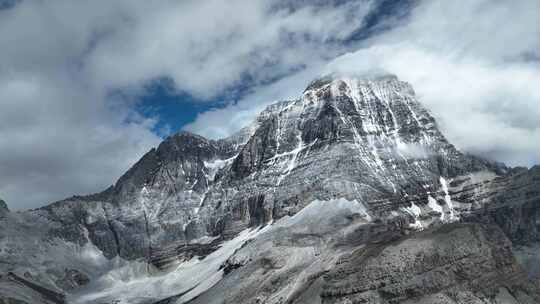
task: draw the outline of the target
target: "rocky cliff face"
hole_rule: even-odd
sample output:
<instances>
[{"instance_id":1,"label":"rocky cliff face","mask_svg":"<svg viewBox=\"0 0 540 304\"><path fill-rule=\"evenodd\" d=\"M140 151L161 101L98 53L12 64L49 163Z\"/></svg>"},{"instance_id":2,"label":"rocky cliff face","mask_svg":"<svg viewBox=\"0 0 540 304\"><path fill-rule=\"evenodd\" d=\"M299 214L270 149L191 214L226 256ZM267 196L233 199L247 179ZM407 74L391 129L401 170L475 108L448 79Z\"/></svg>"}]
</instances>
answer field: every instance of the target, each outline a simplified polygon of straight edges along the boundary
<instances>
[{"instance_id":1,"label":"rocky cliff face","mask_svg":"<svg viewBox=\"0 0 540 304\"><path fill-rule=\"evenodd\" d=\"M0 216L2 216L6 215L9 211L7 204L1 199L0 200Z\"/></svg>"},{"instance_id":2,"label":"rocky cliff face","mask_svg":"<svg viewBox=\"0 0 540 304\"><path fill-rule=\"evenodd\" d=\"M339 264L323 276L322 303L459 303L516 303L537 303L540 299L540 294L536 286L529 281L525 272L519 267L512 254L511 244L501 231L493 226L475 225L451 225L417 234L413 236L382 244L372 244L356 250L342 259Z\"/></svg>"},{"instance_id":3,"label":"rocky cliff face","mask_svg":"<svg viewBox=\"0 0 540 304\"><path fill-rule=\"evenodd\" d=\"M540 172L538 168L514 170L462 153L446 140L430 113L417 101L412 87L392 75L368 78L325 77L312 82L298 99L276 103L261 113L251 126L228 138L213 141L185 131L169 137L157 148L150 151L110 188L99 194L73 197L36 210L20 213L10 213L0 220L0 233L2 272L11 272L52 292L70 295L73 302L113 302L117 299L127 299L128 303L146 302L183 303L191 300L197 303L344 303L414 303L421 300L429 303L482 303L510 295L516 303L538 300L536 287L513 258L511 244L527 246L539 241ZM111 280L134 267L139 271L137 279L141 283L150 278L161 286L158 293L149 292L147 287L125 289L107 287ZM35 243L45 255L35 255ZM48 254L66 257L62 262ZM471 223L442 228L457 222ZM490 282L483 284L475 274ZM122 275L120 281L130 281Z\"/></svg>"},{"instance_id":4,"label":"rocky cliff face","mask_svg":"<svg viewBox=\"0 0 540 304\"><path fill-rule=\"evenodd\" d=\"M460 303L538 303L540 296L538 285L532 281L513 256L511 243L497 226L474 224L449 224L410 235L401 235L395 230L368 241L352 243L344 241L354 239L356 234L339 226L360 225L358 220L351 219L336 225L320 234L315 229L309 234L296 229L295 225L286 225L289 231L271 231L263 238L254 241L241 249L228 260L228 267L234 269L211 289L189 303L394 303L435 303L439 304ZM181 303L180 299L170 299L167 303Z\"/></svg>"}]
</instances>

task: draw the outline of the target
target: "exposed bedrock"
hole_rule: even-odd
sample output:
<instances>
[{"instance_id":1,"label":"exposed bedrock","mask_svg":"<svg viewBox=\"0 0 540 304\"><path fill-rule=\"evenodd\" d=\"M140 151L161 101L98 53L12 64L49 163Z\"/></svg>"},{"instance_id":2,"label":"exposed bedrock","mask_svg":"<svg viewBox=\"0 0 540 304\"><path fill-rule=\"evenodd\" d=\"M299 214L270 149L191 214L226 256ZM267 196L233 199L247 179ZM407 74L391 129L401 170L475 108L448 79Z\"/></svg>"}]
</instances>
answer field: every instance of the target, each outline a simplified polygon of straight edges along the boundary
<instances>
[{"instance_id":1,"label":"exposed bedrock","mask_svg":"<svg viewBox=\"0 0 540 304\"><path fill-rule=\"evenodd\" d=\"M516 261L511 251L511 243L497 226L476 224L452 224L432 230L428 230L393 242L368 245L358 249L338 262L336 266L323 276L322 303L513 303L500 300L508 293L515 303L538 303L540 299L539 290Z\"/></svg>"}]
</instances>

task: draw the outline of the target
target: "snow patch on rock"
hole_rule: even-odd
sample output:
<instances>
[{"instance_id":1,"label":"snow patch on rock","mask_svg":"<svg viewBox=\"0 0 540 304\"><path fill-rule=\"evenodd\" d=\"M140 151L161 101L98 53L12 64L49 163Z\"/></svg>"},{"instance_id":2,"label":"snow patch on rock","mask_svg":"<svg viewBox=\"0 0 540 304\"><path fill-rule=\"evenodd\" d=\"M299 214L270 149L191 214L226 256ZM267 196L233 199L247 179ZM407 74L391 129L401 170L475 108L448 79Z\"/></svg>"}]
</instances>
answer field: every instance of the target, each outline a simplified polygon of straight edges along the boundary
<instances>
[{"instance_id":1,"label":"snow patch on rock","mask_svg":"<svg viewBox=\"0 0 540 304\"><path fill-rule=\"evenodd\" d=\"M444 221L444 212L443 207L439 205L435 199L431 196L428 196L428 207L429 207L434 211L440 213L440 220L443 221Z\"/></svg>"},{"instance_id":2,"label":"snow patch on rock","mask_svg":"<svg viewBox=\"0 0 540 304\"><path fill-rule=\"evenodd\" d=\"M287 227L304 225L312 223L316 223L328 218L329 215L336 215L344 213L354 214L358 214L364 218L368 222L372 220L372 219L367 210L366 206L362 203L355 200L350 201L345 198L340 198L326 201L318 200L313 201L299 212L291 217L285 217L277 222L276 222L275 226Z\"/></svg>"},{"instance_id":3,"label":"snow patch on rock","mask_svg":"<svg viewBox=\"0 0 540 304\"><path fill-rule=\"evenodd\" d=\"M242 231L237 237L222 244L220 248L201 260L197 256L179 265L176 269L168 272L149 272L147 264L141 261L128 262L117 260L120 265L102 276L93 282L86 288L73 295L68 299L70 303L90 303L115 301L119 304L138 303L157 300L185 293L176 303L183 303L189 301L217 283L223 276L222 264L239 248L248 240L254 238L265 230L257 228Z\"/></svg>"},{"instance_id":4,"label":"snow patch on rock","mask_svg":"<svg viewBox=\"0 0 540 304\"><path fill-rule=\"evenodd\" d=\"M416 203L411 203L411 206L403 208L403 210L413 216L415 222L410 224L410 228L412 228L418 230L422 230L424 227L421 221L420 222L420 217L422 214L422 209L415 204Z\"/></svg>"},{"instance_id":5,"label":"snow patch on rock","mask_svg":"<svg viewBox=\"0 0 540 304\"><path fill-rule=\"evenodd\" d=\"M457 215L455 213L454 206L450 195L449 192L448 184L445 178L441 176L440 178L440 182L442 187L442 189L445 194L444 199L449 209L450 215L449 221L454 221L458 219Z\"/></svg>"},{"instance_id":6,"label":"snow patch on rock","mask_svg":"<svg viewBox=\"0 0 540 304\"><path fill-rule=\"evenodd\" d=\"M204 165L207 170L208 170L207 174L207 178L212 182L215 178L216 173L221 169L222 169L228 165L232 164L232 163L237 156L238 155L236 155L232 157L227 159L217 159L210 162L208 162L204 161Z\"/></svg>"}]
</instances>

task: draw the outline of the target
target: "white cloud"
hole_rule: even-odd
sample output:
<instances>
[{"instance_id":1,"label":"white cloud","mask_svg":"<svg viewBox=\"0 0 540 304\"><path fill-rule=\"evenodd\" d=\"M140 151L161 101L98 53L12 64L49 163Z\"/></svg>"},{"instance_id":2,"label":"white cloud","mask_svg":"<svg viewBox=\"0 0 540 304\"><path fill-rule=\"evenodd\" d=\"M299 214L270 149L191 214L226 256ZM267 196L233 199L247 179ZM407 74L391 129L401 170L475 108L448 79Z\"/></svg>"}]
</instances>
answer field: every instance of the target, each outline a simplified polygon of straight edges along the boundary
<instances>
[{"instance_id":1,"label":"white cloud","mask_svg":"<svg viewBox=\"0 0 540 304\"><path fill-rule=\"evenodd\" d=\"M108 35L91 53L85 66L86 72L106 86L119 87L128 86L164 75L170 76L178 88L202 98L210 98L242 82L246 76L259 83L287 73L294 68L336 53L341 45L330 42L344 40L361 24L363 17L369 10L369 1L350 2L340 6L317 7L306 5L294 10L283 8L277 9L275 5L278 1L254 1L236 0L230 1L208 0L204 1L170 1L125 7L130 19ZM357 12L353 16L349 15L351 11Z\"/></svg>"},{"instance_id":2,"label":"white cloud","mask_svg":"<svg viewBox=\"0 0 540 304\"><path fill-rule=\"evenodd\" d=\"M327 71L356 72L377 68L393 73L412 84L421 100L439 120L443 130L452 142L465 151L478 154L514 165L529 165L540 162L540 120L540 94L537 89L540 78L540 63L527 60L526 55L540 48L540 27L538 23L540 15L537 1L520 1L516 3L475 0L465 4L452 1L426 1L413 12L409 23L367 42L364 48L336 59L327 66Z\"/></svg>"},{"instance_id":3,"label":"white cloud","mask_svg":"<svg viewBox=\"0 0 540 304\"><path fill-rule=\"evenodd\" d=\"M125 109L111 109L100 102L104 100L81 88L71 87L74 83L64 79L33 73L30 75L22 74L0 77L0 98L1 102L0 121L0 196L6 200L12 209L35 207L52 201L76 194L90 193L105 189L151 147L159 143L159 138L149 131L153 122L149 119L138 118ZM125 122L129 118L132 123Z\"/></svg>"},{"instance_id":4,"label":"white cloud","mask_svg":"<svg viewBox=\"0 0 540 304\"><path fill-rule=\"evenodd\" d=\"M438 120L443 131L451 141L464 151L478 154L514 165L530 165L540 162L540 94L537 88L540 81L540 62L530 60L538 57L537 51L540 47L540 11L536 0L514 2L478 0L464 2L462 1L423 1L414 8L407 22L393 24L393 29L362 42L358 50L344 55L329 62L320 73L338 72L351 74L382 70L398 75L400 79L410 82L416 90L421 102L427 106ZM222 134L213 130L212 121L218 114L236 110L237 105L213 112L201 114L196 122L188 128L207 134ZM283 95L277 94L271 96L273 100L284 98L291 94L287 89ZM248 121L253 118L244 115L240 121ZM242 102L249 108L251 97ZM291 84L295 91L300 96L301 90ZM306 82L311 77L304 75ZM312 78L319 73L314 71ZM251 113L245 109L242 113ZM266 97L264 92L259 97Z\"/></svg>"}]
</instances>

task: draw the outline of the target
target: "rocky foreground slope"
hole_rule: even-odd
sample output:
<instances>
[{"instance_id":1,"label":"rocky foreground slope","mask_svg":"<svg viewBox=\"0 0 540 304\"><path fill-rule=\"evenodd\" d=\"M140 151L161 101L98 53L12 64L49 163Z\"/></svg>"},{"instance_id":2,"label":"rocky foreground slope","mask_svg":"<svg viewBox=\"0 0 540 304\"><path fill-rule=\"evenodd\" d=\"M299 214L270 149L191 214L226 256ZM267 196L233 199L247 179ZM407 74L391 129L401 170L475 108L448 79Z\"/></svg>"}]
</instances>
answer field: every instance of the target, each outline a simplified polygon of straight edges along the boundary
<instances>
[{"instance_id":1,"label":"rocky foreground slope","mask_svg":"<svg viewBox=\"0 0 540 304\"><path fill-rule=\"evenodd\" d=\"M391 75L366 78L324 77L311 83L300 98L271 105L249 126L229 138L212 141L184 131L168 138L158 147L150 151L109 189L91 196L76 196L36 210L14 213L0 206L0 303L411 303L540 303L539 267L531 267L539 262L540 186L540 167L513 169L462 153L444 138L432 116L417 100L412 87Z\"/></svg>"}]
</instances>

